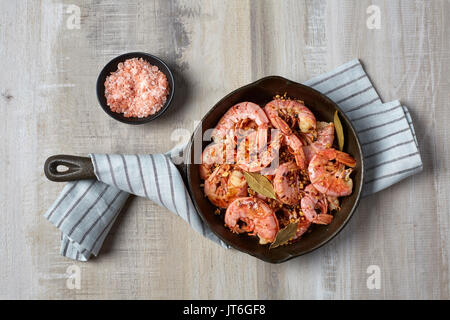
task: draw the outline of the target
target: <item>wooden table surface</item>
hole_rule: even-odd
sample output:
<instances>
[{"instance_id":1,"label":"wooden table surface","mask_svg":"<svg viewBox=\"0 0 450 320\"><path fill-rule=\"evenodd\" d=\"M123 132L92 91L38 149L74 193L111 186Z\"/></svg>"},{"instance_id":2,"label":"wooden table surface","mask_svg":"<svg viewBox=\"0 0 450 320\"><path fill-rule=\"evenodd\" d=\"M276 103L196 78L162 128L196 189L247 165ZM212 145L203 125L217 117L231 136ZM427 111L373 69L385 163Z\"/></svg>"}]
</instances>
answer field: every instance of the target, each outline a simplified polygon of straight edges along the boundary
<instances>
[{"instance_id":1,"label":"wooden table surface","mask_svg":"<svg viewBox=\"0 0 450 320\"><path fill-rule=\"evenodd\" d=\"M137 298L320 299L449 298L450 246L449 171L450 75L450 0L418 1L356 1L190 1L14 1L0 0L0 110L3 120L0 127L0 298L131 299ZM42 216L64 185L47 181L41 167L48 156L61 153L83 155L90 153L162 153L178 143L178 134L187 135L212 105L230 91L264 76L277 74L301 82L355 58L359 58L384 101L400 99L411 111L417 133L424 166L423 172L363 200L349 225L330 243L315 252L279 265L271 265L239 252L221 248L192 231L181 219L145 199L132 199L117 220L98 257L86 263L72 261L59 255L60 232ZM175 104L164 116L149 125L130 126L116 122L107 116L98 105L95 90L96 77L106 62L119 54L131 51L149 52L167 61L175 72L177 87ZM366 11L372 3L380 9L380 29L369 29L365 23L370 16ZM67 287L68 268L74 265L80 268L80 290ZM367 285L368 267L379 266L381 280L379 289ZM80 23L77 29L77 6L80 10Z\"/></svg>"}]
</instances>

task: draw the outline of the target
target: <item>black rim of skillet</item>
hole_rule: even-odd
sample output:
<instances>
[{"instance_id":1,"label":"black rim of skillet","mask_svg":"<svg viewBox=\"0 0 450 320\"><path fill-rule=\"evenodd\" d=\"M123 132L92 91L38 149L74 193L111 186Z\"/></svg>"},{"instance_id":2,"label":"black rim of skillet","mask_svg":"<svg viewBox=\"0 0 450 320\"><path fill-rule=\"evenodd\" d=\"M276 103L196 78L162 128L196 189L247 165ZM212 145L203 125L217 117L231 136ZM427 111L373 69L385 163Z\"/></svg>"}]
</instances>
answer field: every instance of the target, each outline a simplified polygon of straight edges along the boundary
<instances>
[{"instance_id":1,"label":"black rim of skillet","mask_svg":"<svg viewBox=\"0 0 450 320\"><path fill-rule=\"evenodd\" d=\"M361 144L359 138L353 125L347 116L337 104L326 96L313 88L279 76L268 76L236 89L221 99L205 114L200 123L195 129L187 146L188 153L187 156L190 161L191 159L191 148L198 130L202 130L201 124L207 119L216 107L220 105L221 102L239 91L248 87L258 85L259 83L272 78L280 79L288 83L306 87L314 91L324 99L328 100L339 112L339 116L345 118L348 124L350 129L356 138L356 142L361 158L360 171L361 169L361 181L357 196L351 210L346 219L333 234L330 235L325 241L298 254L293 254L281 259L272 259L268 257L258 255L249 250L244 249L234 245L215 231L210 225L197 203L192 193L192 182L190 178L190 167L194 164L187 164L186 168L187 178L189 186L188 190L193 201L194 205L202 220L218 238L228 245L237 250L248 254L263 261L275 264L281 263L312 252L320 248L328 243L333 239L341 232L351 219L359 204L364 183L364 161Z\"/></svg>"},{"instance_id":2,"label":"black rim of skillet","mask_svg":"<svg viewBox=\"0 0 450 320\"><path fill-rule=\"evenodd\" d=\"M118 56L107 63L101 71L98 77L96 87L98 101L103 110L112 118L123 123L137 125L147 123L161 116L169 107L173 98L175 90L175 84L173 75L170 69L164 61L157 57L147 53L139 52L130 52ZM132 58L141 58L153 65L157 66L161 72L165 74L169 82L170 90L167 100L161 109L153 115L144 118L126 117L121 113L112 112L106 102L104 81L105 82L107 76L112 72L116 71L119 63Z\"/></svg>"}]
</instances>

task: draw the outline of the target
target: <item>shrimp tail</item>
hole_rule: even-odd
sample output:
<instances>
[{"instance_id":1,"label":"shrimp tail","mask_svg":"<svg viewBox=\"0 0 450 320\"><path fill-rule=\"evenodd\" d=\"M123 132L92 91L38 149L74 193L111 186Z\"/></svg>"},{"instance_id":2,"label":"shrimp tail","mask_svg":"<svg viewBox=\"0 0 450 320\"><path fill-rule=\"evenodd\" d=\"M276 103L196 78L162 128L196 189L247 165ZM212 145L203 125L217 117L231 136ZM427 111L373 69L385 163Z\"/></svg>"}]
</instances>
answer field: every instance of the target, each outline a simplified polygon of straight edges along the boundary
<instances>
[{"instance_id":1,"label":"shrimp tail","mask_svg":"<svg viewBox=\"0 0 450 320\"><path fill-rule=\"evenodd\" d=\"M337 151L336 150L337 156L336 154L336 159L337 161L346 165L350 167L355 167L356 163L356 160L348 154L343 152Z\"/></svg>"},{"instance_id":2,"label":"shrimp tail","mask_svg":"<svg viewBox=\"0 0 450 320\"><path fill-rule=\"evenodd\" d=\"M288 124L278 116L271 118L272 124L273 122L274 127L278 128L283 134L290 135L292 134L292 131Z\"/></svg>"},{"instance_id":3,"label":"shrimp tail","mask_svg":"<svg viewBox=\"0 0 450 320\"><path fill-rule=\"evenodd\" d=\"M333 219L333 215L327 214L319 214L312 222L316 224L320 224L327 225L331 223Z\"/></svg>"},{"instance_id":4,"label":"shrimp tail","mask_svg":"<svg viewBox=\"0 0 450 320\"><path fill-rule=\"evenodd\" d=\"M295 159L297 166L301 169L306 169L307 167L307 163L305 154L302 148L300 148L295 155Z\"/></svg>"}]
</instances>

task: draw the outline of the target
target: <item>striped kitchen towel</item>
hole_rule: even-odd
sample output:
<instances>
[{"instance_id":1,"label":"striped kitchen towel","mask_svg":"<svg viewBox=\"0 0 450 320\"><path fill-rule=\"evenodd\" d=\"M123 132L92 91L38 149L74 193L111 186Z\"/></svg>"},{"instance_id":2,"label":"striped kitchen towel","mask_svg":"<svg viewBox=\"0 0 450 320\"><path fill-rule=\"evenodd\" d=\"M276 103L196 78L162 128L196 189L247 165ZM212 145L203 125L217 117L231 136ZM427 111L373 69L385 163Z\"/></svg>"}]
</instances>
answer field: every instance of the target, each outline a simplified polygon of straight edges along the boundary
<instances>
[{"instance_id":1,"label":"striped kitchen towel","mask_svg":"<svg viewBox=\"0 0 450 320\"><path fill-rule=\"evenodd\" d=\"M204 224L195 209L179 172L171 158L181 155L182 147L177 147L165 154L143 155L123 155L91 154L97 180L86 180L69 182L44 216L62 232L61 247L60 251L63 256L80 261L87 261L92 255L97 256L105 238L130 194L148 198L184 219L193 229L224 247L228 246L218 239ZM371 83L358 60L353 60L329 73L314 78L304 83L323 93L338 104L354 124L362 144L366 170L363 194L368 195L381 190L405 178L422 170L422 163L410 114L405 106L398 101L383 103Z\"/></svg>"},{"instance_id":2,"label":"striped kitchen towel","mask_svg":"<svg viewBox=\"0 0 450 320\"><path fill-rule=\"evenodd\" d=\"M165 207L185 220L197 232L227 248L228 246L220 240L206 227L196 211L184 183L181 175L170 157L180 154L173 151L180 151L180 147L167 154L141 155L124 155L90 154L98 180L83 180L67 183L59 197L45 215L49 221L62 231L61 255L80 261L87 261L92 254L97 256L104 240L125 202L130 194L148 198L159 205Z\"/></svg>"},{"instance_id":3,"label":"striped kitchen towel","mask_svg":"<svg viewBox=\"0 0 450 320\"><path fill-rule=\"evenodd\" d=\"M354 125L362 145L365 165L365 184L363 190L363 195L368 195L386 188L413 174L420 172L423 168L412 120L408 109L398 101L383 103L366 74L359 60L355 59L343 65L328 73L316 77L305 82L304 84L312 87L321 92L338 104Z\"/></svg>"}]
</instances>

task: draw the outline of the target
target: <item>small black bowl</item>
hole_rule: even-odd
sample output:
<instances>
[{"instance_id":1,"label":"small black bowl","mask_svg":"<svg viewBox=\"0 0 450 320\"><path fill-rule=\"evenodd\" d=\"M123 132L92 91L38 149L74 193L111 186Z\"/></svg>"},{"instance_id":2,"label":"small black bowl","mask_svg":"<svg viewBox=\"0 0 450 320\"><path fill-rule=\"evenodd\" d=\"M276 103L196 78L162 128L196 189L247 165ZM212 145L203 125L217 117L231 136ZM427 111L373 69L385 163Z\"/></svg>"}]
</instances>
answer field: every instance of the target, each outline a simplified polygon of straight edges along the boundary
<instances>
[{"instance_id":1,"label":"small black bowl","mask_svg":"<svg viewBox=\"0 0 450 320\"><path fill-rule=\"evenodd\" d=\"M131 52L119 56L107 63L100 73L97 80L97 86L96 86L98 101L105 112L114 119L121 122L134 125L147 123L157 118L165 112L170 105L173 98L175 89L174 82L174 78L172 73L168 66L160 59L148 53L136 52ZM126 117L121 113L112 112L107 103L105 93L105 88L104 84L107 76L118 70L118 64L132 58L141 58L149 63L158 67L160 71L165 74L169 83L169 95L163 107L156 113L147 117L142 118L132 117Z\"/></svg>"}]
</instances>

